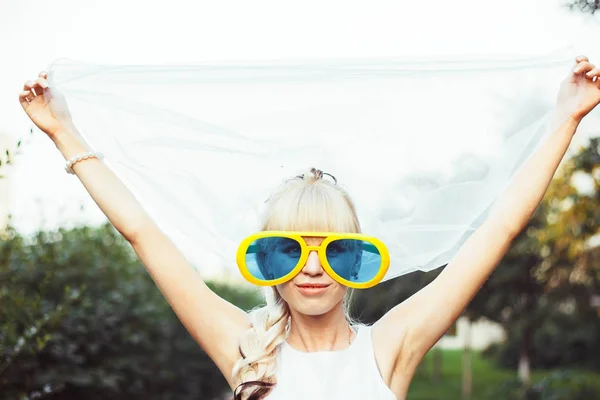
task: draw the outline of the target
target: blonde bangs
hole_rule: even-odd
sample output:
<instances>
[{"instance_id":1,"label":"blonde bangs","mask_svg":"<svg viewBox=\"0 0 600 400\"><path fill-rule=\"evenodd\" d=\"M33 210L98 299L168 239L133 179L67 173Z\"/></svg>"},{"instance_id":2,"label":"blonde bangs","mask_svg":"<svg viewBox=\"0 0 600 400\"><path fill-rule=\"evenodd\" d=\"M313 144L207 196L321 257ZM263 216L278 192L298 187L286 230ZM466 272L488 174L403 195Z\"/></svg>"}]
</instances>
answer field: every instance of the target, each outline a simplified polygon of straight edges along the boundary
<instances>
[{"instance_id":1,"label":"blonde bangs","mask_svg":"<svg viewBox=\"0 0 600 400\"><path fill-rule=\"evenodd\" d=\"M270 198L262 229L263 230L302 231L329 232L340 232L357 233L361 231L356 215L355 208L347 194L339 187L327 181L321 180L312 181L298 180L288 182L276 193Z\"/></svg>"}]
</instances>

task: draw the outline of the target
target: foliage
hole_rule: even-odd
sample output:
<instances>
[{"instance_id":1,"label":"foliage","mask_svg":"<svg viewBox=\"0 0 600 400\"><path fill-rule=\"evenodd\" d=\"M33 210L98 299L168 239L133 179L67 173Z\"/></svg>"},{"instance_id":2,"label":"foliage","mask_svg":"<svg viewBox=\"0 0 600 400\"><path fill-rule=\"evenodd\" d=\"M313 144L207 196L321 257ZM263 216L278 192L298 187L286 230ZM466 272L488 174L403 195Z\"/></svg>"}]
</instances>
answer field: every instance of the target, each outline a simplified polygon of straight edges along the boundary
<instances>
[{"instance_id":1,"label":"foliage","mask_svg":"<svg viewBox=\"0 0 600 400\"><path fill-rule=\"evenodd\" d=\"M0 154L0 179L4 178L4 175L1 173L3 168L4 168L8 165L13 164L14 160L14 156L19 153L20 150L22 145L22 139L17 142L16 148L13 150L7 149L3 149L3 150Z\"/></svg>"},{"instance_id":2,"label":"foliage","mask_svg":"<svg viewBox=\"0 0 600 400\"><path fill-rule=\"evenodd\" d=\"M595 14L600 8L600 0L575 0L567 6L572 9L577 9L584 12L588 12L592 14Z\"/></svg>"},{"instance_id":3,"label":"foliage","mask_svg":"<svg viewBox=\"0 0 600 400\"><path fill-rule=\"evenodd\" d=\"M213 398L227 390L226 383L212 362L188 334L139 262L129 246L109 224L97 228L82 227L54 232L39 232L34 238L26 239L9 228L0 242L0 299L2 306L0 313L0 397L6 399L44 398L49 399L182 399ZM246 309L252 308L262 300L257 293L213 283L209 285L221 296Z\"/></svg>"},{"instance_id":4,"label":"foliage","mask_svg":"<svg viewBox=\"0 0 600 400\"><path fill-rule=\"evenodd\" d=\"M554 309L536 329L532 336L530 359L532 368L546 369L551 368L576 367L594 369L600 368L600 360L598 356L600 349L600 343L598 339L600 335L600 325L594 312L586 311L586 315L566 314ZM507 368L515 368L519 360L522 331L515 329L507 332L509 338L503 343L494 345L487 349L484 354L495 359L500 366Z\"/></svg>"}]
</instances>

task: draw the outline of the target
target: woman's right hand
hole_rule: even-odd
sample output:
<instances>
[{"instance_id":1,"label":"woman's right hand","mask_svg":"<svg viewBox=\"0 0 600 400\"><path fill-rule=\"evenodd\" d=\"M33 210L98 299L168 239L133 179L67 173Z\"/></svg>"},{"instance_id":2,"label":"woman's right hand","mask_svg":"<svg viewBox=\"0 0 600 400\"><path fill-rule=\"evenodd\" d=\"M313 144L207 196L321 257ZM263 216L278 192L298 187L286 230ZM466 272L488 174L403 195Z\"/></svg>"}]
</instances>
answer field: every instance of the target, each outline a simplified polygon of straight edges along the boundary
<instances>
[{"instance_id":1,"label":"woman's right hand","mask_svg":"<svg viewBox=\"0 0 600 400\"><path fill-rule=\"evenodd\" d=\"M48 87L47 76L47 72L40 72L37 80L25 82L23 90L19 95L19 100L21 105L34 124L52 139L59 133L66 128L65 123L71 120L70 115L66 106L56 107L55 101Z\"/></svg>"},{"instance_id":2,"label":"woman's right hand","mask_svg":"<svg viewBox=\"0 0 600 400\"><path fill-rule=\"evenodd\" d=\"M559 91L557 103L559 107L574 118L575 120L580 121L600 103L600 68L590 63L586 56L581 56L576 58L576 65L574 69L563 82Z\"/></svg>"}]
</instances>

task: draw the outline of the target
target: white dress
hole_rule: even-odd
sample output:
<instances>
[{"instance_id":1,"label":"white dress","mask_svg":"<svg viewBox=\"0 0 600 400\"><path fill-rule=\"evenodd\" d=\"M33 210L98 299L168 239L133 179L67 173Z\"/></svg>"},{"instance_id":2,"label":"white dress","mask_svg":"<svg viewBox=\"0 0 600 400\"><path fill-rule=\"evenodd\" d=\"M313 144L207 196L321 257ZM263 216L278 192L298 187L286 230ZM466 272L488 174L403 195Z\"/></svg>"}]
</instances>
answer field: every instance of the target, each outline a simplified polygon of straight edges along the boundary
<instances>
[{"instance_id":1,"label":"white dress","mask_svg":"<svg viewBox=\"0 0 600 400\"><path fill-rule=\"evenodd\" d=\"M348 348L340 351L302 352L295 349L285 342L282 346L276 363L277 377L277 384L266 400L334 400L361 399L398 400L392 391L388 388L380 374L373 351L370 326L360 326L354 340Z\"/></svg>"}]
</instances>

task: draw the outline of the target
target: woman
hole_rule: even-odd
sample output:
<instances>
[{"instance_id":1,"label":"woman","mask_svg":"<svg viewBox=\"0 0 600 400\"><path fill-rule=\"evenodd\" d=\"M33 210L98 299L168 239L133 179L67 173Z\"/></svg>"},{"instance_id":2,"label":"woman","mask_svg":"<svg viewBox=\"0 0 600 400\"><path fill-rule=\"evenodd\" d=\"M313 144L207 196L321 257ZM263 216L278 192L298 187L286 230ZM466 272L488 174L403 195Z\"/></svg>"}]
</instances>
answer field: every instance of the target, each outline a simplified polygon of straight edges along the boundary
<instances>
[{"instance_id":1,"label":"woman","mask_svg":"<svg viewBox=\"0 0 600 400\"><path fill-rule=\"evenodd\" d=\"M36 82L28 81L18 98L28 116L54 143L67 161L67 170L76 174L109 220L131 245L184 325L225 376L237 399L346 399L351 398L404 399L416 368L424 356L455 321L507 251L512 241L527 223L541 200L582 119L600 103L600 71L583 56L576 59L576 67L562 85L558 97L559 126L525 164L499 199L486 221L469 239L436 280L409 299L391 310L372 326L358 326L348 318L345 300L349 287L368 287L379 280L387 265L385 246L376 239L360 234L360 227L352 201L331 176L315 169L284 184L270 199L260 232L243 242L238 253L238 262L244 275L255 283L272 286L266 307L248 314L214 294L171 241L163 234L117 177L79 140L73 126L64 115L54 115L46 101L47 75L41 72ZM369 277L358 278L367 269Z\"/></svg>"}]
</instances>

